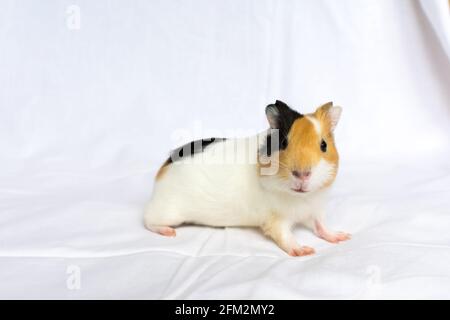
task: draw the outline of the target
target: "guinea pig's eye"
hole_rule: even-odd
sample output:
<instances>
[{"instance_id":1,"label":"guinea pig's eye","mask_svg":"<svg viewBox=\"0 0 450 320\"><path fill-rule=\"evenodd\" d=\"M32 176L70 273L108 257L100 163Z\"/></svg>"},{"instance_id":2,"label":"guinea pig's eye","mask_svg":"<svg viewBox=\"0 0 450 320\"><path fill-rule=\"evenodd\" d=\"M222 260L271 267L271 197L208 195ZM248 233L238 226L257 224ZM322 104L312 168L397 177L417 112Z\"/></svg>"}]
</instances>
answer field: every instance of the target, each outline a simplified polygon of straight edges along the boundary
<instances>
[{"instance_id":1,"label":"guinea pig's eye","mask_svg":"<svg viewBox=\"0 0 450 320\"><path fill-rule=\"evenodd\" d=\"M327 143L322 139L320 146L320 148L322 152L326 152L327 150Z\"/></svg>"}]
</instances>

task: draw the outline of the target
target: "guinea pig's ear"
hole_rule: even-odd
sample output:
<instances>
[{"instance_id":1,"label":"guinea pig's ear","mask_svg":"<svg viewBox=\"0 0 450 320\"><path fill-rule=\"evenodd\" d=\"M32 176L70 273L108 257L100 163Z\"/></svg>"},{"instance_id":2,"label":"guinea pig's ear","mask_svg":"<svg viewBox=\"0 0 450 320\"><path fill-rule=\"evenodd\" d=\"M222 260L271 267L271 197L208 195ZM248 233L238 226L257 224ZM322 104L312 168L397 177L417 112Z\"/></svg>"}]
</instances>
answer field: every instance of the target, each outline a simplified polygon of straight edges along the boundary
<instances>
[{"instance_id":1,"label":"guinea pig's ear","mask_svg":"<svg viewBox=\"0 0 450 320\"><path fill-rule=\"evenodd\" d=\"M265 111L267 119L270 125L271 129L280 129L289 131L290 127L295 120L301 116L301 114L292 109L285 103L281 101L276 100L275 104L271 104L267 106Z\"/></svg>"},{"instance_id":2,"label":"guinea pig's ear","mask_svg":"<svg viewBox=\"0 0 450 320\"><path fill-rule=\"evenodd\" d=\"M342 109L341 107L337 106L333 106L333 102L328 102L317 109L315 113L318 118L327 121L329 121L330 125L330 131L333 132L336 127L341 115Z\"/></svg>"}]
</instances>

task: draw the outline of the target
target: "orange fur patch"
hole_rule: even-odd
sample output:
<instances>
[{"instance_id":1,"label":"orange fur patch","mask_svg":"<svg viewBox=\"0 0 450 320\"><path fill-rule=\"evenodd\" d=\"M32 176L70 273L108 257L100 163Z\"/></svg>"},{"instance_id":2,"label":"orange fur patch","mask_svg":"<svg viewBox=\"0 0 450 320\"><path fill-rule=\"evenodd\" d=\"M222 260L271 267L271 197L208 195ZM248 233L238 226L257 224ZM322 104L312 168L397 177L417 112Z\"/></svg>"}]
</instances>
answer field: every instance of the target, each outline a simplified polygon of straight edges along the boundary
<instances>
[{"instance_id":1,"label":"orange fur patch","mask_svg":"<svg viewBox=\"0 0 450 320\"><path fill-rule=\"evenodd\" d=\"M170 165L170 163L169 159L164 162L164 163L158 171L155 178L157 180L161 179L163 175L164 175L167 170L169 165Z\"/></svg>"}]
</instances>

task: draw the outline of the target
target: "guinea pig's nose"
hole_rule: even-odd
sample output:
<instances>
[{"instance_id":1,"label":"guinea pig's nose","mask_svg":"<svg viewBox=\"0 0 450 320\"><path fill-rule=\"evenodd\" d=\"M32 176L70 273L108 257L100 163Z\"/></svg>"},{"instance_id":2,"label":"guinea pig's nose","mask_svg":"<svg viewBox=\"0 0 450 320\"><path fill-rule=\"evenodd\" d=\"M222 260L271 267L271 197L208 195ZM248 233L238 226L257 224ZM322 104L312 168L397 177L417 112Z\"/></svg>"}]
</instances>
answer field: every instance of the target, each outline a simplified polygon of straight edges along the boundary
<instances>
[{"instance_id":1,"label":"guinea pig's nose","mask_svg":"<svg viewBox=\"0 0 450 320\"><path fill-rule=\"evenodd\" d=\"M293 170L292 172L293 176L297 178L302 180L306 180L310 178L311 175L311 171L308 170L302 171Z\"/></svg>"}]
</instances>

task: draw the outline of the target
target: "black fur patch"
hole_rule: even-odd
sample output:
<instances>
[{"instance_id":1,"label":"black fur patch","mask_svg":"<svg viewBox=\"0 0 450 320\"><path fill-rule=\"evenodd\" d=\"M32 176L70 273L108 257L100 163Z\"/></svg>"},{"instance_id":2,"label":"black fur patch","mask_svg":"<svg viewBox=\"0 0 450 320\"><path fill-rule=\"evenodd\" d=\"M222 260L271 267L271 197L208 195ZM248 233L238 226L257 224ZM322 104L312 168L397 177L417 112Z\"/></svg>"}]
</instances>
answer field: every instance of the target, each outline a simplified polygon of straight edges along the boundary
<instances>
[{"instance_id":1,"label":"black fur patch","mask_svg":"<svg viewBox=\"0 0 450 320\"><path fill-rule=\"evenodd\" d=\"M204 139L193 141L182 146L172 151L169 158L164 164L167 165L172 163L186 158L191 157L195 154L203 152L209 145L226 140L226 138L211 138L207 139Z\"/></svg>"},{"instance_id":2,"label":"black fur patch","mask_svg":"<svg viewBox=\"0 0 450 320\"><path fill-rule=\"evenodd\" d=\"M262 153L270 157L272 153L277 151L286 149L288 144L288 135L293 123L300 118L304 116L296 111L292 109L285 103L281 101L276 100L275 104L271 104L266 107L266 114L268 118L270 117L271 128L271 132L267 135L265 143L260 151ZM278 139L278 141L273 141L273 139ZM278 130L276 135L275 130ZM276 142L278 142L278 147L276 143Z\"/></svg>"}]
</instances>

